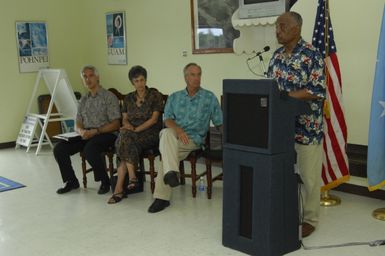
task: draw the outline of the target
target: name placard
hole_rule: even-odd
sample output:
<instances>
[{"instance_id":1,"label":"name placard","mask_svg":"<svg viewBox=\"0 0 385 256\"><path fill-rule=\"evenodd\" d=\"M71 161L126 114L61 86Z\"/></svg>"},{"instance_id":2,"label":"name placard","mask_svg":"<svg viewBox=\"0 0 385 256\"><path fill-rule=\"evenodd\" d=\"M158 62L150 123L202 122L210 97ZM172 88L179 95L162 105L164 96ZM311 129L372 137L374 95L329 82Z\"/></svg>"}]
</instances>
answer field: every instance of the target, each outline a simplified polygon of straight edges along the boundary
<instances>
[{"instance_id":1,"label":"name placard","mask_svg":"<svg viewBox=\"0 0 385 256\"><path fill-rule=\"evenodd\" d=\"M31 143L33 140L37 123L38 122L37 117L29 115L26 115L20 129L17 139L16 144L27 147L29 147Z\"/></svg>"}]
</instances>

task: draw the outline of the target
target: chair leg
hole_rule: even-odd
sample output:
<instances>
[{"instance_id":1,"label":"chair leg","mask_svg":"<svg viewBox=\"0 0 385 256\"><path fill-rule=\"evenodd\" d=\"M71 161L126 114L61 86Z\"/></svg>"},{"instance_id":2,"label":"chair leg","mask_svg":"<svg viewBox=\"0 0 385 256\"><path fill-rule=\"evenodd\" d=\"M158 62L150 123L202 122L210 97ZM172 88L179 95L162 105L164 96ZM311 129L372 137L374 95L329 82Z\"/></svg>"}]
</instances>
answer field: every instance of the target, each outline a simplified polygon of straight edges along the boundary
<instances>
[{"instance_id":1,"label":"chair leg","mask_svg":"<svg viewBox=\"0 0 385 256\"><path fill-rule=\"evenodd\" d=\"M146 173L144 163L144 157L141 156L139 159L139 170L141 174L142 172L143 176L143 182L147 181L146 180Z\"/></svg>"},{"instance_id":2,"label":"chair leg","mask_svg":"<svg viewBox=\"0 0 385 256\"><path fill-rule=\"evenodd\" d=\"M81 156L82 166L83 180L83 184L84 188L87 188L87 176L86 161L84 156Z\"/></svg>"},{"instance_id":3,"label":"chair leg","mask_svg":"<svg viewBox=\"0 0 385 256\"><path fill-rule=\"evenodd\" d=\"M207 159L206 160L206 168L207 184L207 195L208 199L211 199L212 193L212 176L211 161Z\"/></svg>"},{"instance_id":4,"label":"chair leg","mask_svg":"<svg viewBox=\"0 0 385 256\"><path fill-rule=\"evenodd\" d=\"M191 173L192 189L192 195L194 199L196 196L197 191L196 184L196 177L197 179L196 170L196 160L195 158L190 160L191 164Z\"/></svg>"},{"instance_id":5,"label":"chair leg","mask_svg":"<svg viewBox=\"0 0 385 256\"><path fill-rule=\"evenodd\" d=\"M108 172L109 170L110 180L111 180L113 176L114 172L113 159L113 154L108 153L107 155L109 163Z\"/></svg>"},{"instance_id":6,"label":"chair leg","mask_svg":"<svg viewBox=\"0 0 385 256\"><path fill-rule=\"evenodd\" d=\"M155 175L156 177L154 163L155 158L154 156L150 156L148 157L149 163L150 179L150 183L152 195L154 193L155 185Z\"/></svg>"},{"instance_id":7,"label":"chair leg","mask_svg":"<svg viewBox=\"0 0 385 256\"><path fill-rule=\"evenodd\" d=\"M181 163L179 165L180 179L180 185L185 185L185 173L184 164L183 160L179 162Z\"/></svg>"}]
</instances>

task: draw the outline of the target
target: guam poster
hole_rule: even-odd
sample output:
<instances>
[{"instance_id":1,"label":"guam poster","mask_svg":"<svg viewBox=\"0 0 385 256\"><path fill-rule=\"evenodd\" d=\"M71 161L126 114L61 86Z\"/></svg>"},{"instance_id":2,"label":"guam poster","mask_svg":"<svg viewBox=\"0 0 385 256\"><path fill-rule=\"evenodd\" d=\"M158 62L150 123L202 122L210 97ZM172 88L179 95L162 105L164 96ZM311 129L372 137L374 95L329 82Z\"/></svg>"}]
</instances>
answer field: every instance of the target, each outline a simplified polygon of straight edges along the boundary
<instances>
[{"instance_id":1,"label":"guam poster","mask_svg":"<svg viewBox=\"0 0 385 256\"><path fill-rule=\"evenodd\" d=\"M49 67L48 44L47 31L47 27L45 22L16 22L16 33L18 56L19 68L20 72L35 72L40 69Z\"/></svg>"},{"instance_id":2,"label":"guam poster","mask_svg":"<svg viewBox=\"0 0 385 256\"><path fill-rule=\"evenodd\" d=\"M125 12L112 12L106 14L106 28L107 32L106 36L107 46L107 50L108 64L127 64L126 46L125 27Z\"/></svg>"}]
</instances>

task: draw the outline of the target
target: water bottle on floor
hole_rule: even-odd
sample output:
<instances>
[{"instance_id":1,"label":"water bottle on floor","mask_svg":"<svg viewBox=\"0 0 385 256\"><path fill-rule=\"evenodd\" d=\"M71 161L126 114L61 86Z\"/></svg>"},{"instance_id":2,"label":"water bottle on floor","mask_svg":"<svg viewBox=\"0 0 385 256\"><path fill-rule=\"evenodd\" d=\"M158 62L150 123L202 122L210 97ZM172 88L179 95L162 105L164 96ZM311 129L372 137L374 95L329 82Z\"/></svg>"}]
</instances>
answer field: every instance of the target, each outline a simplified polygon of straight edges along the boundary
<instances>
[{"instance_id":1,"label":"water bottle on floor","mask_svg":"<svg viewBox=\"0 0 385 256\"><path fill-rule=\"evenodd\" d=\"M203 192L205 191L205 182L204 177L200 177L199 181L198 190L198 191Z\"/></svg>"}]
</instances>

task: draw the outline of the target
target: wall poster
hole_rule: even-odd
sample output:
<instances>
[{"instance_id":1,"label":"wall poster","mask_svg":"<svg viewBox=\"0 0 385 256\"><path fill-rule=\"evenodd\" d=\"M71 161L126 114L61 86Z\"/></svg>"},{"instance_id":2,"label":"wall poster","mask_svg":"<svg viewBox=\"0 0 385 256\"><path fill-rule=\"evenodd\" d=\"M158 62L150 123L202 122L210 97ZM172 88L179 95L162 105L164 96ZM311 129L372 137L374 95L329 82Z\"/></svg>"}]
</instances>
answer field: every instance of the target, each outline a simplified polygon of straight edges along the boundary
<instances>
[{"instance_id":1,"label":"wall poster","mask_svg":"<svg viewBox=\"0 0 385 256\"><path fill-rule=\"evenodd\" d=\"M191 12L192 32L193 54L218 53L233 53L233 40L239 37L240 32L234 28L231 21L233 13L238 9L239 1L237 0L190 0Z\"/></svg>"},{"instance_id":2,"label":"wall poster","mask_svg":"<svg viewBox=\"0 0 385 256\"><path fill-rule=\"evenodd\" d=\"M125 12L111 12L106 14L106 27L107 35L106 33L107 45L107 50L108 64L127 64L126 46L125 27Z\"/></svg>"},{"instance_id":3,"label":"wall poster","mask_svg":"<svg viewBox=\"0 0 385 256\"><path fill-rule=\"evenodd\" d=\"M20 72L35 72L40 69L49 67L48 47L47 26L45 22L36 22L16 21L16 33L18 56L19 68Z\"/></svg>"}]
</instances>

